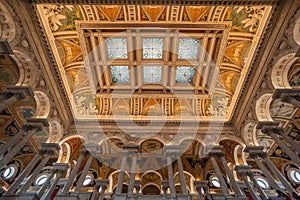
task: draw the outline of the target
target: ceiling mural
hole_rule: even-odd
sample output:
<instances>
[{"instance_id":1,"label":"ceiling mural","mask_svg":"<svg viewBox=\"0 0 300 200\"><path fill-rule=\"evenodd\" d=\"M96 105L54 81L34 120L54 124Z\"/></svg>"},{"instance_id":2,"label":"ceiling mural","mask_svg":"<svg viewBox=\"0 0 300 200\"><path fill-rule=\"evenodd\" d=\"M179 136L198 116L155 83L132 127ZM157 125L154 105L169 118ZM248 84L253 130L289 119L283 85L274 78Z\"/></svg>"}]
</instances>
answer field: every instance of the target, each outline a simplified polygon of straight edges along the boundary
<instances>
[{"instance_id":1,"label":"ceiling mural","mask_svg":"<svg viewBox=\"0 0 300 200\"><path fill-rule=\"evenodd\" d=\"M137 116L141 119L148 116L157 115L172 119L182 116L191 117L204 121L217 120L221 117L226 121L230 120L234 108L244 83L260 39L268 22L272 6L241 6L237 7L215 6L188 6L106 5L58 5L38 4L37 8L41 23L45 30L65 87L73 107L74 116L78 119L110 119L115 115L125 115Z\"/></svg>"}]
</instances>

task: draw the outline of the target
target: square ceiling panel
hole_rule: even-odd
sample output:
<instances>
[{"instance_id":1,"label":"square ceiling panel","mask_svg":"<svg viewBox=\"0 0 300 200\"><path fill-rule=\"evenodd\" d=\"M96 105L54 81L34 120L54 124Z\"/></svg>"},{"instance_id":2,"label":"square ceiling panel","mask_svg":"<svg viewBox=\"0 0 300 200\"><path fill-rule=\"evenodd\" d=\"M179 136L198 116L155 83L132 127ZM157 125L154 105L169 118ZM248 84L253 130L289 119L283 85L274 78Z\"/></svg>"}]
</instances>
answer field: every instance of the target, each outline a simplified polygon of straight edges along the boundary
<instances>
[{"instance_id":1,"label":"square ceiling panel","mask_svg":"<svg viewBox=\"0 0 300 200\"><path fill-rule=\"evenodd\" d=\"M200 41L199 39L187 38L180 38L179 41L178 55L178 59L197 59L199 49L200 49L199 43Z\"/></svg>"},{"instance_id":2,"label":"square ceiling panel","mask_svg":"<svg viewBox=\"0 0 300 200\"><path fill-rule=\"evenodd\" d=\"M108 54L108 58L111 59L123 58L126 59L127 57L127 45L126 38L107 38L106 41Z\"/></svg>"},{"instance_id":3,"label":"square ceiling panel","mask_svg":"<svg viewBox=\"0 0 300 200\"><path fill-rule=\"evenodd\" d=\"M129 73L128 66L110 66L111 73L112 77L112 81L115 83L128 83L129 81Z\"/></svg>"},{"instance_id":4,"label":"square ceiling panel","mask_svg":"<svg viewBox=\"0 0 300 200\"><path fill-rule=\"evenodd\" d=\"M154 58L160 59L162 58L163 48L163 38L143 38L143 42L142 46L143 50L143 58Z\"/></svg>"},{"instance_id":5,"label":"square ceiling panel","mask_svg":"<svg viewBox=\"0 0 300 200\"><path fill-rule=\"evenodd\" d=\"M162 67L160 66L145 66L143 67L144 77L144 83L152 83L157 84L161 83L162 71Z\"/></svg>"},{"instance_id":6,"label":"square ceiling panel","mask_svg":"<svg viewBox=\"0 0 300 200\"><path fill-rule=\"evenodd\" d=\"M261 38L267 25L272 8L270 5L254 6L177 6L119 5L68 5L38 4L37 8L41 23L47 36L62 79L73 107L74 114L76 119L89 119L106 118L111 119L115 108L119 107L126 108L129 115L142 117L150 114L143 112L147 109L149 98L155 95L156 102L173 121L177 117L176 112L184 110L196 119L203 121L219 120L220 115L226 121L230 121L232 114L240 95ZM89 109L82 114L78 114L82 106ZM112 95L116 90L119 95Z\"/></svg>"}]
</instances>

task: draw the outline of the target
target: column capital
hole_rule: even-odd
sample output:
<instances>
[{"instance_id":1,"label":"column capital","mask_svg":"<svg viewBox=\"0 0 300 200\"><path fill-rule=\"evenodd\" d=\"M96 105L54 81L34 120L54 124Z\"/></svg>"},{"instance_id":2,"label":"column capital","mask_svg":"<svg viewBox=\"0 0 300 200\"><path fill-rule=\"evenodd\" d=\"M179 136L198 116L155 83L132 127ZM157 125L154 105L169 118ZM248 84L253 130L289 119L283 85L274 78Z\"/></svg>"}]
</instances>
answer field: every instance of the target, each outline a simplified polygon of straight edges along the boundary
<instances>
[{"instance_id":1,"label":"column capital","mask_svg":"<svg viewBox=\"0 0 300 200\"><path fill-rule=\"evenodd\" d=\"M208 187L208 182L210 181L204 180L198 180L200 181L195 180L194 183L195 186L198 187L196 186L201 187Z\"/></svg>"},{"instance_id":2,"label":"column capital","mask_svg":"<svg viewBox=\"0 0 300 200\"><path fill-rule=\"evenodd\" d=\"M23 130L26 132L31 131L36 129L36 131L38 131L42 130L42 126L39 124L34 125L32 124L24 124L26 125L22 125L21 128Z\"/></svg>"},{"instance_id":3,"label":"column capital","mask_svg":"<svg viewBox=\"0 0 300 200\"><path fill-rule=\"evenodd\" d=\"M289 102L288 98L291 97L299 97L300 92L300 88L293 88L285 89L287 88L283 88L281 89L276 89L273 95L273 99L280 99L285 102L286 102L290 103Z\"/></svg>"},{"instance_id":4,"label":"column capital","mask_svg":"<svg viewBox=\"0 0 300 200\"><path fill-rule=\"evenodd\" d=\"M267 153L264 152L264 146L246 146L246 149L245 147L244 152L249 153L249 157L253 158L257 157L261 157L265 156L263 155Z\"/></svg>"},{"instance_id":5,"label":"column capital","mask_svg":"<svg viewBox=\"0 0 300 200\"><path fill-rule=\"evenodd\" d=\"M107 179L96 179L95 181L96 185L103 186L107 186L109 184L109 180Z\"/></svg>"},{"instance_id":6,"label":"column capital","mask_svg":"<svg viewBox=\"0 0 300 200\"><path fill-rule=\"evenodd\" d=\"M21 95L21 98L25 98L30 96L34 96L34 94L30 87L26 86L8 86L7 89L8 92L12 94L17 94Z\"/></svg>"},{"instance_id":7,"label":"column capital","mask_svg":"<svg viewBox=\"0 0 300 200\"><path fill-rule=\"evenodd\" d=\"M69 168L69 164L65 163L53 163L53 169L57 171L59 173L64 173L66 170L67 169Z\"/></svg>"},{"instance_id":8,"label":"column capital","mask_svg":"<svg viewBox=\"0 0 300 200\"><path fill-rule=\"evenodd\" d=\"M51 156L55 156L60 148L59 144L55 143L43 143L41 144L42 148L41 150L43 154L47 154Z\"/></svg>"},{"instance_id":9,"label":"column capital","mask_svg":"<svg viewBox=\"0 0 300 200\"><path fill-rule=\"evenodd\" d=\"M181 149L179 145L167 145L163 147L163 148L164 155L181 155L182 151L181 153Z\"/></svg>"},{"instance_id":10,"label":"column capital","mask_svg":"<svg viewBox=\"0 0 300 200\"><path fill-rule=\"evenodd\" d=\"M262 132L268 135L270 135L274 133L275 134L276 134L280 135L284 133L284 130L280 127L279 126L280 123L279 122L269 121L262 121L257 124L257 129L261 129Z\"/></svg>"},{"instance_id":11,"label":"column capital","mask_svg":"<svg viewBox=\"0 0 300 200\"><path fill-rule=\"evenodd\" d=\"M43 126L45 127L49 127L48 119L42 118L29 118L27 119L26 120L27 124L34 126L36 126L40 127L40 129L41 131Z\"/></svg>"},{"instance_id":12,"label":"column capital","mask_svg":"<svg viewBox=\"0 0 300 200\"><path fill-rule=\"evenodd\" d=\"M123 146L123 150L124 152L133 153L139 153L140 151L140 145L130 144L125 145Z\"/></svg>"},{"instance_id":13,"label":"column capital","mask_svg":"<svg viewBox=\"0 0 300 200\"><path fill-rule=\"evenodd\" d=\"M223 157L225 155L223 151L222 152L223 146L221 145L208 145L204 147L203 154L208 156L211 157Z\"/></svg>"},{"instance_id":14,"label":"column capital","mask_svg":"<svg viewBox=\"0 0 300 200\"><path fill-rule=\"evenodd\" d=\"M234 167L234 170L237 171L238 175L248 175L246 174L251 172L252 166L250 165L238 165Z\"/></svg>"}]
</instances>

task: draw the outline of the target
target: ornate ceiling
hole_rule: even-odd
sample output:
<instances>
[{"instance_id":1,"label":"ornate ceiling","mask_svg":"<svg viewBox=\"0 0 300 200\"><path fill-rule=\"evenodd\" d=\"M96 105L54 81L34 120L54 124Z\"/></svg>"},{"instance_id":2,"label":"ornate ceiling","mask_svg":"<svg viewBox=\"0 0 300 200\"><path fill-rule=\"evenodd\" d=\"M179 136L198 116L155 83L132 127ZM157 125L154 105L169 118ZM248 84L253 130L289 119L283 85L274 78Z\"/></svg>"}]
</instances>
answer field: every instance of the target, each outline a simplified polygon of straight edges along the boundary
<instances>
[{"instance_id":1,"label":"ornate ceiling","mask_svg":"<svg viewBox=\"0 0 300 200\"><path fill-rule=\"evenodd\" d=\"M250 67L262 36L271 14L272 6L196 6L98 5L70 5L38 4L37 9L40 20L49 42L72 107L73 113L76 119L112 119L117 117L127 119L128 115L133 119L156 119L160 120L162 115L166 120L187 119L206 121L229 121L231 118L248 73L251 73Z\"/></svg>"}]
</instances>

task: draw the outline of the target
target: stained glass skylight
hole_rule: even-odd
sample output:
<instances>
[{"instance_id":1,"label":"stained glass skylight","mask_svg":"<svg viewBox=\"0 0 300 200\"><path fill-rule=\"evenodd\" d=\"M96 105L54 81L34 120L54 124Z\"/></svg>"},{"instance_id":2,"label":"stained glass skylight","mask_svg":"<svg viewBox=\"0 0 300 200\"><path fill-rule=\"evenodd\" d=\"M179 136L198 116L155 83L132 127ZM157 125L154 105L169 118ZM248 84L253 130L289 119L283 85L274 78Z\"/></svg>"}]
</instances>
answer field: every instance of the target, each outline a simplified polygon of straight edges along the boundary
<instances>
[{"instance_id":1,"label":"stained glass skylight","mask_svg":"<svg viewBox=\"0 0 300 200\"><path fill-rule=\"evenodd\" d=\"M193 67L187 66L178 66L176 70L176 82L179 83L191 83L193 79L195 69Z\"/></svg>"},{"instance_id":2,"label":"stained glass skylight","mask_svg":"<svg viewBox=\"0 0 300 200\"><path fill-rule=\"evenodd\" d=\"M106 39L107 48L108 52L108 58L112 59L121 58L127 58L127 47L126 38L110 38Z\"/></svg>"},{"instance_id":3,"label":"stained glass skylight","mask_svg":"<svg viewBox=\"0 0 300 200\"><path fill-rule=\"evenodd\" d=\"M152 58L156 59L162 58L163 42L163 38L143 38L143 58Z\"/></svg>"},{"instance_id":4,"label":"stained glass skylight","mask_svg":"<svg viewBox=\"0 0 300 200\"><path fill-rule=\"evenodd\" d=\"M124 83L129 82L129 73L128 66L110 66L112 78L112 82L116 82L115 83L119 82Z\"/></svg>"},{"instance_id":5,"label":"stained glass skylight","mask_svg":"<svg viewBox=\"0 0 300 200\"><path fill-rule=\"evenodd\" d=\"M179 41L178 58L179 59L196 59L198 54L199 39L185 38L180 38Z\"/></svg>"},{"instance_id":6,"label":"stained glass skylight","mask_svg":"<svg viewBox=\"0 0 300 200\"><path fill-rule=\"evenodd\" d=\"M161 83L162 69L162 67L160 66L145 66L143 67L144 75L144 83Z\"/></svg>"}]
</instances>

